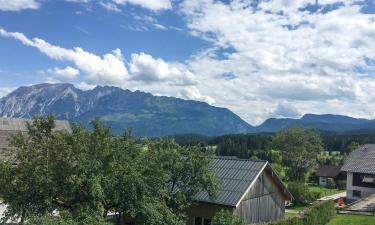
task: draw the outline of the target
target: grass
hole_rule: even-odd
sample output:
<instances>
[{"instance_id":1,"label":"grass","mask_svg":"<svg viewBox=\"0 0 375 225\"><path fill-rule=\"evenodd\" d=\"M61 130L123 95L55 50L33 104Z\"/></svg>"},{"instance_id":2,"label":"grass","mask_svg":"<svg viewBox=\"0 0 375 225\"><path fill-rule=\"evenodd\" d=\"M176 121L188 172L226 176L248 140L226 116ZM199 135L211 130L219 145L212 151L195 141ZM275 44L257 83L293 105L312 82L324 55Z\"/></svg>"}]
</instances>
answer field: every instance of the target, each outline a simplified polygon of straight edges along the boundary
<instances>
[{"instance_id":1,"label":"grass","mask_svg":"<svg viewBox=\"0 0 375 225\"><path fill-rule=\"evenodd\" d=\"M292 207L287 207L285 213L285 217L286 219L289 218L293 217L298 216L300 211L303 211L309 207L307 206L290 206Z\"/></svg>"},{"instance_id":2,"label":"grass","mask_svg":"<svg viewBox=\"0 0 375 225\"><path fill-rule=\"evenodd\" d=\"M337 215L326 225L374 225L375 223L375 217L373 216L355 215Z\"/></svg>"},{"instance_id":3,"label":"grass","mask_svg":"<svg viewBox=\"0 0 375 225\"><path fill-rule=\"evenodd\" d=\"M327 188L316 186L309 186L309 190L313 192L319 192L322 197L332 195L343 192L344 191L346 190L333 189Z\"/></svg>"}]
</instances>

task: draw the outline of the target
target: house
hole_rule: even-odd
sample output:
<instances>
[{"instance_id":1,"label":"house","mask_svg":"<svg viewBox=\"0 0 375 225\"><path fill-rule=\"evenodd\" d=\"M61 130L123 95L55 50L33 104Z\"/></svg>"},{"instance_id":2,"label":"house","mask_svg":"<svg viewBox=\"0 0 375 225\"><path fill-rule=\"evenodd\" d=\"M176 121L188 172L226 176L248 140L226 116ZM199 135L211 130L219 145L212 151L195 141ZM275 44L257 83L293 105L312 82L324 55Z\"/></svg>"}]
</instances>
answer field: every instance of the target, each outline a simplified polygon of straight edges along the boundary
<instances>
[{"instance_id":1,"label":"house","mask_svg":"<svg viewBox=\"0 0 375 225\"><path fill-rule=\"evenodd\" d=\"M19 132L23 132L26 133L27 131L27 125L26 127L27 122L31 122L33 121L29 119L11 118L0 118L0 160L1 158L10 157L14 153L9 145L9 140L10 136ZM71 130L70 125L68 121L61 121L59 120L55 122L56 126L55 130L65 130L69 131Z\"/></svg>"},{"instance_id":2,"label":"house","mask_svg":"<svg viewBox=\"0 0 375 225\"><path fill-rule=\"evenodd\" d=\"M346 161L341 170L347 172L347 198L350 200L356 200L367 197L375 193L375 144L367 144L361 146L351 153L348 157Z\"/></svg>"},{"instance_id":3,"label":"house","mask_svg":"<svg viewBox=\"0 0 375 225\"><path fill-rule=\"evenodd\" d=\"M210 198L207 192L202 191L194 197L196 203L187 209L188 225L208 225L217 212L223 209L232 212L240 217L245 221L249 223L257 223L283 219L285 211L285 202L291 200L292 196L273 169L270 164L266 161L243 160L243 159L223 157L215 157L211 166L211 170L215 173L220 184L218 193L215 199Z\"/></svg>"},{"instance_id":4,"label":"house","mask_svg":"<svg viewBox=\"0 0 375 225\"><path fill-rule=\"evenodd\" d=\"M316 175L318 178L318 185L324 187L331 186L336 186L337 180L341 178L342 178L342 176L343 172L341 172L341 168L340 166L328 165L323 165L317 170Z\"/></svg>"}]
</instances>

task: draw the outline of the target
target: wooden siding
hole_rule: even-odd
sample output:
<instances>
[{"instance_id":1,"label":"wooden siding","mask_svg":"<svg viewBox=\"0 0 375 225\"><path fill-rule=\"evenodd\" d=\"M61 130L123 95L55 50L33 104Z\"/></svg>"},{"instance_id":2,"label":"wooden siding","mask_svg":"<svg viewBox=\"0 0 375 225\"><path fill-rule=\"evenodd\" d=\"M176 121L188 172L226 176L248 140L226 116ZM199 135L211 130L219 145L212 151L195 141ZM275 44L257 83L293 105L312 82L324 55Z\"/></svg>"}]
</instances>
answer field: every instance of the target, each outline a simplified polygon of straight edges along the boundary
<instances>
[{"instance_id":1,"label":"wooden siding","mask_svg":"<svg viewBox=\"0 0 375 225\"><path fill-rule=\"evenodd\" d=\"M187 209L186 214L188 219L187 221L187 225L194 225L194 217L202 217L208 219L212 219L216 214L218 212L222 209L227 210L234 211L234 208L229 207L221 205L210 204L206 203L195 203Z\"/></svg>"},{"instance_id":2,"label":"wooden siding","mask_svg":"<svg viewBox=\"0 0 375 225\"><path fill-rule=\"evenodd\" d=\"M235 211L236 214L249 223L256 223L265 222L282 219L284 218L285 208L285 197L280 188L276 184L271 176L267 172L265 169L255 182L253 186L244 197Z\"/></svg>"}]
</instances>

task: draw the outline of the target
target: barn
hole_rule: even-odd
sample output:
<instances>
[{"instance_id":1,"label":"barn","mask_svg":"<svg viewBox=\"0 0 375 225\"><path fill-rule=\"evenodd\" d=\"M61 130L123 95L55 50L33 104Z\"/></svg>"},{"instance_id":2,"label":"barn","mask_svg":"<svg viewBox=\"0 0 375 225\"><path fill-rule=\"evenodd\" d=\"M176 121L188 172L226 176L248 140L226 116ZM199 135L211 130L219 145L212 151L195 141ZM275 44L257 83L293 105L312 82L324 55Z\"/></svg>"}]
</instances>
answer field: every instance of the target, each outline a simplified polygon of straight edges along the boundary
<instances>
[{"instance_id":1,"label":"barn","mask_svg":"<svg viewBox=\"0 0 375 225\"><path fill-rule=\"evenodd\" d=\"M196 203L187 209L188 225L208 225L217 212L223 209L232 212L240 217L248 223L259 223L283 219L285 211L285 203L292 200L292 196L273 169L267 161L260 161L240 159L231 157L216 157L213 161L211 168L212 172L215 173L220 184L218 193L215 199L210 198L207 192L202 191L194 197Z\"/></svg>"}]
</instances>

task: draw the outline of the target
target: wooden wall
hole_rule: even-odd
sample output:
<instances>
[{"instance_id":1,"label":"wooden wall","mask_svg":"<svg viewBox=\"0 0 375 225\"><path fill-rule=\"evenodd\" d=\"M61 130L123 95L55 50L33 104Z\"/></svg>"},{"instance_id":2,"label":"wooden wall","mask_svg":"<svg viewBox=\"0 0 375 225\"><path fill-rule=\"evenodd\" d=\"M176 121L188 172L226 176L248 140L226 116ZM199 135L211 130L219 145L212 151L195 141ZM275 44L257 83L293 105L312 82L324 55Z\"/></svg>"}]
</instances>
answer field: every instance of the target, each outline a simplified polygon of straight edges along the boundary
<instances>
[{"instance_id":1,"label":"wooden wall","mask_svg":"<svg viewBox=\"0 0 375 225\"><path fill-rule=\"evenodd\" d=\"M213 204L201 203L196 203L189 207L186 212L188 219L187 225L194 225L194 217L202 217L208 219L212 219L216 214L218 212L222 209L227 210L233 211L235 209L234 208L218 205Z\"/></svg>"},{"instance_id":2,"label":"wooden wall","mask_svg":"<svg viewBox=\"0 0 375 225\"><path fill-rule=\"evenodd\" d=\"M285 198L281 191L273 180L270 174L267 173L267 170L264 170L252 187L243 199L238 207L236 208L235 213L249 223L256 223L265 222L282 219L284 218L285 208Z\"/></svg>"}]
</instances>

